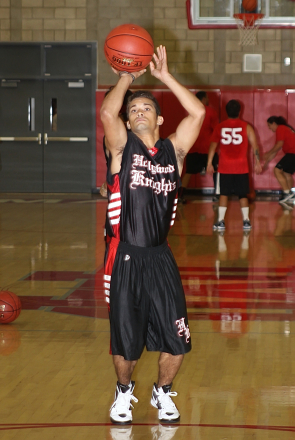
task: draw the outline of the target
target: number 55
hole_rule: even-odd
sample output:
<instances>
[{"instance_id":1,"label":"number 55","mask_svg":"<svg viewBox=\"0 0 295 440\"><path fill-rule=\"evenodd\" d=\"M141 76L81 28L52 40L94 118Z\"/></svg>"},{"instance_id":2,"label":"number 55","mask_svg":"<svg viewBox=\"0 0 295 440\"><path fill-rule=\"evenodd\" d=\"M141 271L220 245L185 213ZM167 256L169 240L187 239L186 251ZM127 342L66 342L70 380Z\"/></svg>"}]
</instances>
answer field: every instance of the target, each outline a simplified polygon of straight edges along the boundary
<instances>
[{"instance_id":1,"label":"number 55","mask_svg":"<svg viewBox=\"0 0 295 440\"><path fill-rule=\"evenodd\" d=\"M242 128L240 127L238 128L222 128L221 133L221 143L225 145L228 145L232 143L232 144L237 145L241 144L243 141L242 135L238 133L242 132Z\"/></svg>"}]
</instances>

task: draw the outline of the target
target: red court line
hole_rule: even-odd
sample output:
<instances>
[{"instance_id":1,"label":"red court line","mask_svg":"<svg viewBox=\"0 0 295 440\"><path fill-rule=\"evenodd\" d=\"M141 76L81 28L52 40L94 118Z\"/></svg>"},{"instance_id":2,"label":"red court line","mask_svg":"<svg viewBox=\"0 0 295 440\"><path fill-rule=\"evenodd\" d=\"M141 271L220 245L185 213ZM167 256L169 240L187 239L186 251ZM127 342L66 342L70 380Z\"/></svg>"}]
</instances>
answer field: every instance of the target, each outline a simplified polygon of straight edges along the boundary
<instances>
[{"instance_id":1,"label":"red court line","mask_svg":"<svg viewBox=\"0 0 295 440\"><path fill-rule=\"evenodd\" d=\"M95 427L118 426L110 423L63 423L27 424L0 424L0 430L14 430L42 428L51 428L74 427ZM210 424L173 424L173 426L184 427L191 427L214 428L244 429L263 430L276 431L295 432L295 426L273 426L251 425L232 425ZM158 426L159 423L132 423L133 426Z\"/></svg>"},{"instance_id":2,"label":"red court line","mask_svg":"<svg viewBox=\"0 0 295 440\"><path fill-rule=\"evenodd\" d=\"M250 273L259 272L264 272L268 273L271 272L284 273L288 273L294 270L294 266L290 266L282 268L274 267L223 267L219 268L220 272L252 272ZM179 271L199 271L197 272L203 271L215 273L215 268L211 267L206 267L198 266L188 267L178 266Z\"/></svg>"}]
</instances>

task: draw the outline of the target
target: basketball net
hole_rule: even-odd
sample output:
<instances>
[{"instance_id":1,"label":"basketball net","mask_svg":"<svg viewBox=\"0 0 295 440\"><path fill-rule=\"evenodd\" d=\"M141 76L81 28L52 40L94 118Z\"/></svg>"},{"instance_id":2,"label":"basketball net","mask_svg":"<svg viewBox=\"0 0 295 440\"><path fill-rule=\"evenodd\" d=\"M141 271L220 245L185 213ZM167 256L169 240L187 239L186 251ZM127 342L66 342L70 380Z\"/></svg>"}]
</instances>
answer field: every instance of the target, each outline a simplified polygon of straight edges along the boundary
<instances>
[{"instance_id":1,"label":"basketball net","mask_svg":"<svg viewBox=\"0 0 295 440\"><path fill-rule=\"evenodd\" d=\"M261 21L264 16L263 14L249 13L241 13L233 15L236 20L237 26L239 30L240 34L240 45L243 46L257 45L258 41L257 36Z\"/></svg>"}]
</instances>

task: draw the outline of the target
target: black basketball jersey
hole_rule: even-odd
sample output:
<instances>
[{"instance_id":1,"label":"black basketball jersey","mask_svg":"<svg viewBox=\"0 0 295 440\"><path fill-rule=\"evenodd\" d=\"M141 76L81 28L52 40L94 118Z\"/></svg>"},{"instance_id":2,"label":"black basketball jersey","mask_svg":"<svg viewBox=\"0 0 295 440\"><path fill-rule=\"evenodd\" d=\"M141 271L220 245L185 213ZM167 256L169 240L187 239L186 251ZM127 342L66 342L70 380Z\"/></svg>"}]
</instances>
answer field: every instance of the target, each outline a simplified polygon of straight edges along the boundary
<instances>
[{"instance_id":1,"label":"black basketball jersey","mask_svg":"<svg viewBox=\"0 0 295 440\"><path fill-rule=\"evenodd\" d=\"M133 132L127 132L128 139L122 156L121 171L117 174L111 175L109 168L107 173L108 193L107 234L111 237L115 237L123 242L137 246L146 247L160 246L166 239L170 228L174 222L177 206L177 194L179 182L179 175L175 151L170 139L159 139L152 151L148 150L144 143Z\"/></svg>"}]
</instances>

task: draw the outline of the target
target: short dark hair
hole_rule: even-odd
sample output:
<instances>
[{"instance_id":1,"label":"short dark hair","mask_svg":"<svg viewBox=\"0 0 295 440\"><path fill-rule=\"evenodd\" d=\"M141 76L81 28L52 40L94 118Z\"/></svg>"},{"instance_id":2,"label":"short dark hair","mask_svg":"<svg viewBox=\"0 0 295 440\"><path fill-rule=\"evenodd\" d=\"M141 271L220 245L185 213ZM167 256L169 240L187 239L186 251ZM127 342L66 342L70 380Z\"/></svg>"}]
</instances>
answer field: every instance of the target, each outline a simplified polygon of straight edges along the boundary
<instances>
[{"instance_id":1,"label":"short dark hair","mask_svg":"<svg viewBox=\"0 0 295 440\"><path fill-rule=\"evenodd\" d=\"M207 94L205 91L198 91L195 96L201 101L205 98L206 98Z\"/></svg>"},{"instance_id":2,"label":"short dark hair","mask_svg":"<svg viewBox=\"0 0 295 440\"><path fill-rule=\"evenodd\" d=\"M241 108L241 107L240 103L236 100L230 100L226 105L226 112L229 118L238 118Z\"/></svg>"},{"instance_id":3,"label":"short dark hair","mask_svg":"<svg viewBox=\"0 0 295 440\"><path fill-rule=\"evenodd\" d=\"M155 109L156 111L157 116L160 116L161 114L161 109L159 104L156 98L148 91L143 90L139 90L135 92L128 98L127 105L127 115L129 115L129 111L130 109L131 103L134 99L141 98L146 98L152 101Z\"/></svg>"}]
</instances>

